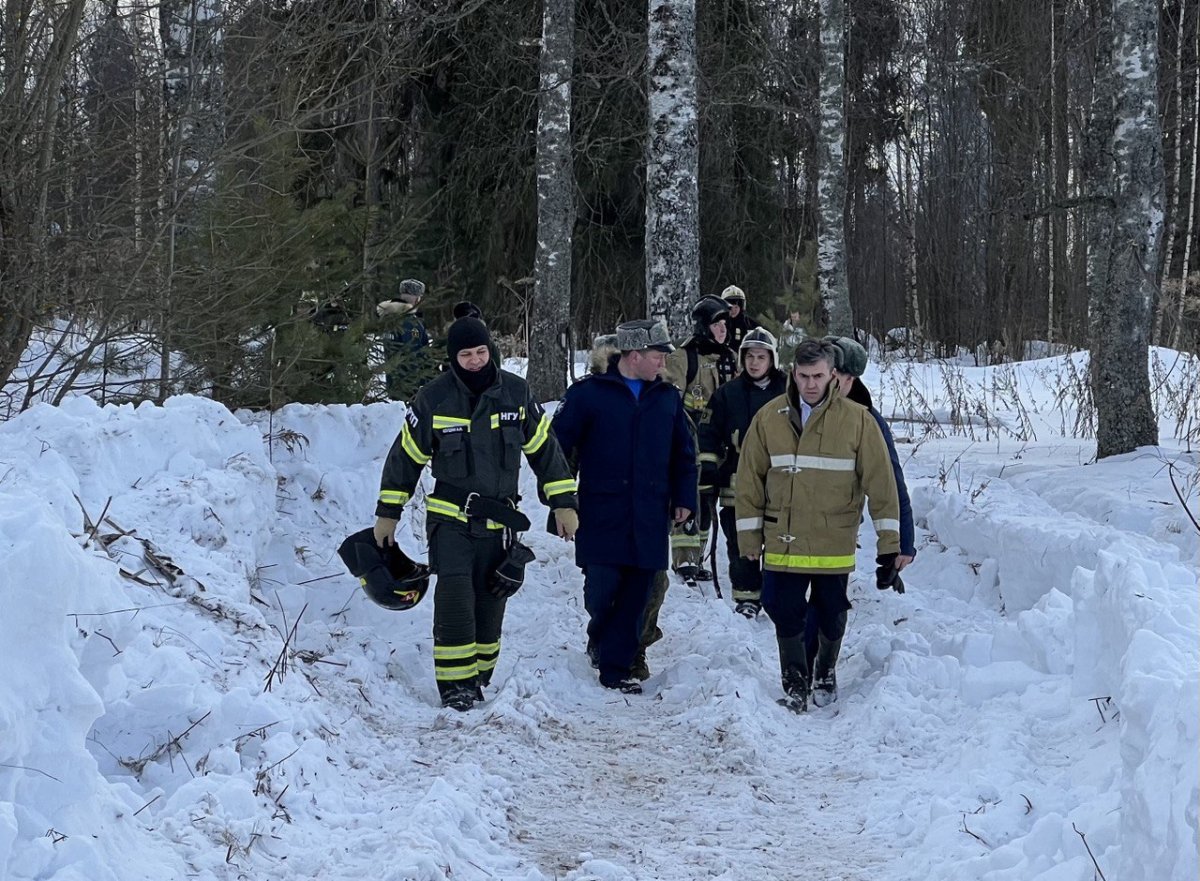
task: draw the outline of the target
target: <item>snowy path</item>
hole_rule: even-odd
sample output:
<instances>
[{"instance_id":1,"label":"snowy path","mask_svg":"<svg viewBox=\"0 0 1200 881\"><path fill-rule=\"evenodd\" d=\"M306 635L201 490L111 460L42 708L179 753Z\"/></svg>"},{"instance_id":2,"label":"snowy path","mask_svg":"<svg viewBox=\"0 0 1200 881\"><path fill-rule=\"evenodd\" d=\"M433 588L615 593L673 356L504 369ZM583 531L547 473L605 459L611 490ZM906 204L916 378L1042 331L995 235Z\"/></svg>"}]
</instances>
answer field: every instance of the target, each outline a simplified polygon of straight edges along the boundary
<instances>
[{"instance_id":1,"label":"snowy path","mask_svg":"<svg viewBox=\"0 0 1200 881\"><path fill-rule=\"evenodd\" d=\"M395 408L297 408L275 415L272 430L295 430L307 443L266 456L259 427L197 398L158 408L99 408L80 400L0 425L0 532L8 589L21 592L0 618L0 728L0 830L0 876L18 881L159 881L176 878L341 881L641 881L833 879L844 881L1073 881L1195 878L1200 802L1200 667L1197 663L1196 537L1185 530L1160 462L1143 454L1093 467L1076 443L981 448L954 440L927 444L907 467L920 529L904 596L873 588L873 535L864 528L834 711L794 715L779 707L777 652L769 620L745 621L724 602L672 585L661 621L666 638L650 650L647 695L624 697L600 688L585 656L580 574L565 543L538 531L527 535L539 558L509 609L497 677L484 706L462 715L438 707L430 657L432 602L398 614L371 606L331 552L339 537L363 525L363 501L376 493L379 462L402 416ZM80 505L136 533L86 541ZM142 541L187 573L168 585ZM525 505L535 523L543 517L526 474ZM1196 470L1195 454L1178 454L1181 467Z\"/></svg>"}]
</instances>

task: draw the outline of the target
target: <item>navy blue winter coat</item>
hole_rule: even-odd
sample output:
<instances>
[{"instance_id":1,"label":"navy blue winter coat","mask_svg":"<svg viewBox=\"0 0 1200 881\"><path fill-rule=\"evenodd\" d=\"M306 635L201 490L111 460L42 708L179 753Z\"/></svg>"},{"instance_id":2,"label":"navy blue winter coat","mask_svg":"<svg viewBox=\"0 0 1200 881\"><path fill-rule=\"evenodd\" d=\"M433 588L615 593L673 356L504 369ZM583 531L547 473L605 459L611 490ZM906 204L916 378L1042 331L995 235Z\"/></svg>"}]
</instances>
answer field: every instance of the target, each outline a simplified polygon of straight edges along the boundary
<instances>
[{"instance_id":1,"label":"navy blue winter coat","mask_svg":"<svg viewBox=\"0 0 1200 881\"><path fill-rule=\"evenodd\" d=\"M552 428L568 461L577 464L580 525L576 537L576 561L579 566L612 565L665 571L669 565L668 543L673 512L677 506L696 512L698 479L695 446L679 392L661 379L646 383L637 399L616 369L616 355L609 362L607 372L586 377L569 388L553 419Z\"/></svg>"},{"instance_id":2,"label":"navy blue winter coat","mask_svg":"<svg viewBox=\"0 0 1200 881\"><path fill-rule=\"evenodd\" d=\"M910 556L916 556L914 525L912 507L892 433L883 416L874 408L870 392L860 379L856 378L847 397L853 401L867 407L879 426L888 449L893 469L899 499L900 521L900 539L901 553Z\"/></svg>"}]
</instances>

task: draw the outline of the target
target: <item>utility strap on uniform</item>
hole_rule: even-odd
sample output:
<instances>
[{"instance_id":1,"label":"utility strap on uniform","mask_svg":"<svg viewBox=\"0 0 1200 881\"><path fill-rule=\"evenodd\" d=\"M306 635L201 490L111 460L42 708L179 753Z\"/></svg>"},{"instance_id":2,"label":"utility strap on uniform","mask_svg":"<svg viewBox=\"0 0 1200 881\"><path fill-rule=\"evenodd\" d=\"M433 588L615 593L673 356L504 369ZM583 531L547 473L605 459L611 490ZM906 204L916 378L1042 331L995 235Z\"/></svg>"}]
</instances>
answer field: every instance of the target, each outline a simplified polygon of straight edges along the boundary
<instances>
[{"instance_id":1,"label":"utility strap on uniform","mask_svg":"<svg viewBox=\"0 0 1200 881\"><path fill-rule=\"evenodd\" d=\"M427 498L427 507L429 511L438 513L464 520L471 518L491 520L502 527L521 532L528 530L531 524L528 518L513 506L509 500L486 497L448 484L438 483L434 489L434 495Z\"/></svg>"}]
</instances>

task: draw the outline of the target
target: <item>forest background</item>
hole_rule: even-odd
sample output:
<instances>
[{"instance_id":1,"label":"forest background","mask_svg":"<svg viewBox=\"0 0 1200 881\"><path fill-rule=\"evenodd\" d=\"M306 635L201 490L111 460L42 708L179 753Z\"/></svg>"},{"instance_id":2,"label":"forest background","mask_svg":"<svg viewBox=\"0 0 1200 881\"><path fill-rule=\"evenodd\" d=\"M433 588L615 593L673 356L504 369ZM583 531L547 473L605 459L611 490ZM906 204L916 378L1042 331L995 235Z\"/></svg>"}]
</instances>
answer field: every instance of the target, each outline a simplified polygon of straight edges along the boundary
<instances>
[{"instance_id":1,"label":"forest background","mask_svg":"<svg viewBox=\"0 0 1200 881\"><path fill-rule=\"evenodd\" d=\"M696 279L680 278L678 300L737 284L747 292L749 312L773 330L794 310L812 334L824 331L831 316L818 258L823 238L835 231L853 329L916 358L967 355L986 362L1096 346L1103 332L1128 335L1143 364L1147 342L1195 352L1200 344L1200 249L1197 245L1200 17L1197 0L847 0L356 0L8 0L0 11L0 384L16 375L24 382L0 404L7 416L26 408L50 384L62 392L150 349L159 354L155 377L136 386L100 387L101 399L161 400L178 391L201 391L232 407L277 407L291 400L356 402L383 394L368 374L376 305L406 276L427 282L424 318L436 338L461 298L477 302L510 355L526 355L538 313L567 316L553 332L564 351L649 310L655 269L647 263L656 163L680 144L694 148L694 194L685 197L698 233ZM1155 228L1148 245L1127 241L1142 276L1115 293L1138 306L1133 317L1099 306L1096 253L1123 253L1119 233L1100 248L1096 233L1120 213L1122 193L1149 192L1132 216ZM1113 140L1135 124L1119 81L1140 76L1153 89L1140 172L1126 178ZM340 303L349 317L335 356L344 369L315 388L305 365L331 336L311 321L311 303ZM656 145L655 95L673 64L692 93L675 115L684 139ZM565 194L565 228L549 235L544 187L552 178ZM568 149L551 163L556 130Z\"/></svg>"}]
</instances>

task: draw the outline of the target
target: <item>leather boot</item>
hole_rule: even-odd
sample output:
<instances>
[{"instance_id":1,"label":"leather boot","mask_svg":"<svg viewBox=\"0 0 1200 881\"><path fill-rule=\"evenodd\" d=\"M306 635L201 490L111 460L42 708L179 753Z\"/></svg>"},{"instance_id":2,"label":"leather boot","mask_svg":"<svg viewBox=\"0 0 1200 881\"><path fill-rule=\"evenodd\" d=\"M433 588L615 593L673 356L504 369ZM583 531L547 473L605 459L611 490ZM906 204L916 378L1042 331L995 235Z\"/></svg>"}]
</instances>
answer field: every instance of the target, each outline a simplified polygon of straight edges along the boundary
<instances>
[{"instance_id":1,"label":"leather boot","mask_svg":"<svg viewBox=\"0 0 1200 881\"><path fill-rule=\"evenodd\" d=\"M840 651L842 639L830 640L823 635L818 634L818 643L813 672L812 702L817 707L823 707L837 701L836 665Z\"/></svg>"},{"instance_id":2,"label":"leather boot","mask_svg":"<svg viewBox=\"0 0 1200 881\"><path fill-rule=\"evenodd\" d=\"M803 634L790 637L777 637L780 654L781 678L785 698L780 703L794 712L800 713L807 710L809 691L809 674Z\"/></svg>"}]
</instances>

